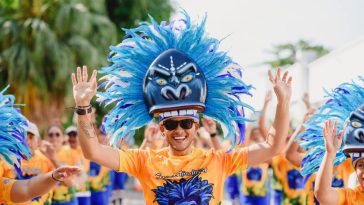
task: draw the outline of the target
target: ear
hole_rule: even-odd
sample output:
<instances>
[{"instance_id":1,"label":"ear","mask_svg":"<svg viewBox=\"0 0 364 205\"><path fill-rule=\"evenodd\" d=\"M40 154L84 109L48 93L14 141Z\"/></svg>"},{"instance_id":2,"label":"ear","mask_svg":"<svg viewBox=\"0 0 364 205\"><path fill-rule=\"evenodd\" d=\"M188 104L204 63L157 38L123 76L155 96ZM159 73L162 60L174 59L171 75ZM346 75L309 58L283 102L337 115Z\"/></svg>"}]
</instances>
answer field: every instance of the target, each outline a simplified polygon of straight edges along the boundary
<instances>
[{"instance_id":1,"label":"ear","mask_svg":"<svg viewBox=\"0 0 364 205\"><path fill-rule=\"evenodd\" d=\"M162 125L160 125L159 128L162 133L164 132L164 126Z\"/></svg>"}]
</instances>

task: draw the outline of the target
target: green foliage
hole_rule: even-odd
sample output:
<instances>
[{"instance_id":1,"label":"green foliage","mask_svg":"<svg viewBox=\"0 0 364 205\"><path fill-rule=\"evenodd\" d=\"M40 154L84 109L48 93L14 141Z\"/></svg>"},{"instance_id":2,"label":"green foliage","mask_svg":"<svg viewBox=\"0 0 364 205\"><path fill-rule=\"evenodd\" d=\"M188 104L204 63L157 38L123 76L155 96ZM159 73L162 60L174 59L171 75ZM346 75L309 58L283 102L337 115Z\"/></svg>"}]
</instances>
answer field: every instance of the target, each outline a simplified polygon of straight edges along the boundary
<instances>
[{"instance_id":1,"label":"green foliage","mask_svg":"<svg viewBox=\"0 0 364 205\"><path fill-rule=\"evenodd\" d=\"M310 42L302 40L297 41L299 42L293 43L289 43L277 45L273 45L273 49L269 52L274 56L274 60L265 62L265 64L269 64L272 68L281 67L294 64L296 61L296 53L299 51L312 51L316 54L317 58L318 58L328 53L329 51L328 49L320 45L312 45Z\"/></svg>"},{"instance_id":2,"label":"green foliage","mask_svg":"<svg viewBox=\"0 0 364 205\"><path fill-rule=\"evenodd\" d=\"M93 9L96 5L103 7L98 1L82 1L70 0L66 1L44 0L35 0L31 1L12 1L18 3L8 3L1 9L0 26L0 74L7 77L2 79L1 84L15 84L16 93L23 93L30 83L35 86L39 96L46 98L55 93L58 99L64 98L69 90L70 84L69 78L71 72L74 71L76 65L88 65L92 68L98 68L105 65L108 45L116 43L116 28L104 13L99 10Z\"/></svg>"},{"instance_id":3,"label":"green foliage","mask_svg":"<svg viewBox=\"0 0 364 205\"><path fill-rule=\"evenodd\" d=\"M121 28L128 28L132 27L137 26L139 22L148 20L148 14L152 16L157 22L162 21L168 21L170 16L173 12L173 8L169 0L111 0L107 0L107 8L110 19L117 25L118 31L122 32Z\"/></svg>"}]
</instances>

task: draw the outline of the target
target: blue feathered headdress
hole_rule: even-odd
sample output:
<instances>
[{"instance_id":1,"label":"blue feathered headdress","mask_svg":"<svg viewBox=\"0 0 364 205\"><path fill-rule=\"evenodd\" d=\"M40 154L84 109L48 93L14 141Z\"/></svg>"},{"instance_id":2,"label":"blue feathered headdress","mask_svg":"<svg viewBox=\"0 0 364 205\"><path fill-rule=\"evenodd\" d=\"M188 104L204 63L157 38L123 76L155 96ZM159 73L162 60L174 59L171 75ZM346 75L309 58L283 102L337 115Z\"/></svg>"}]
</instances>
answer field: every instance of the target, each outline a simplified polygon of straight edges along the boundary
<instances>
[{"instance_id":1,"label":"blue feathered headdress","mask_svg":"<svg viewBox=\"0 0 364 205\"><path fill-rule=\"evenodd\" d=\"M241 100L241 94L251 95L250 92L251 86L245 84L241 79L242 75L241 68L224 52L218 50L220 41L205 34L205 27L206 17L204 17L201 23L197 25L192 23L190 18L186 12L183 12L184 19L177 21L173 21L168 24L165 21L159 24L150 17L150 23L142 23L139 27L131 29L124 29L126 36L120 45L115 46L111 46L111 50L108 60L112 63L107 67L103 68L99 72L106 75L101 78L102 82L98 88L105 88L105 92L98 92L98 101L106 106L112 104L116 105L107 115L103 123L103 127L107 132L112 144L115 144L119 138L124 138L133 136L136 129L148 124L154 117L150 114L143 95L143 84L144 78L149 67L158 56L169 49L174 49L185 54L194 61L202 72L206 81L207 90L204 110L203 114L216 120L226 126L228 131L226 137L232 137L232 147L236 144L236 136L235 127L239 128L241 136L244 136L244 123L247 119L244 116L243 108L254 109Z\"/></svg>"},{"instance_id":2,"label":"blue feathered headdress","mask_svg":"<svg viewBox=\"0 0 364 205\"><path fill-rule=\"evenodd\" d=\"M0 146L0 157L10 164L20 168L19 161L21 158L26 159L30 157L30 153L28 148L25 142L27 121L25 117L20 114L20 111L14 108L14 101L15 99L13 95L5 95L4 93L8 88L9 86L0 92Z\"/></svg>"},{"instance_id":3,"label":"blue feathered headdress","mask_svg":"<svg viewBox=\"0 0 364 205\"><path fill-rule=\"evenodd\" d=\"M308 150L301 164L302 170L302 174L306 175L317 171L323 159L325 152L324 135L323 137L322 130L325 122L329 119L337 121L338 132L342 130L345 122L351 113L361 106L364 102L364 78L360 75L358 82L344 83L330 92L326 91L328 99L325 104L320 107L310 118L308 122L305 124L306 130L297 136L296 140L297 140L301 147ZM344 142L336 155L334 162L335 166L346 160L346 156L343 151Z\"/></svg>"}]
</instances>

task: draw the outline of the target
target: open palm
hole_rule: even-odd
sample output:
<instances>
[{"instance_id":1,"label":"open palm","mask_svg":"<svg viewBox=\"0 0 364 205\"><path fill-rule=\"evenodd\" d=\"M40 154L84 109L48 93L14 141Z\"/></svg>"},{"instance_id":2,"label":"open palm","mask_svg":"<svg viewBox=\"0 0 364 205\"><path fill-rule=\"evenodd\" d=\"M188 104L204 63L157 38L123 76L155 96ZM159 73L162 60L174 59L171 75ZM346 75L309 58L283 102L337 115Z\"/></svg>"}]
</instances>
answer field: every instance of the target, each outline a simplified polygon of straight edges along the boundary
<instances>
[{"instance_id":1,"label":"open palm","mask_svg":"<svg viewBox=\"0 0 364 205\"><path fill-rule=\"evenodd\" d=\"M95 95L97 90L97 84L96 80L97 72L94 70L91 77L89 81L88 80L88 74L87 67L83 65L82 72L80 67L77 67L77 80L74 73L72 73L71 77L73 85L73 93L76 105L77 106L89 106L92 99Z\"/></svg>"},{"instance_id":2,"label":"open palm","mask_svg":"<svg viewBox=\"0 0 364 205\"><path fill-rule=\"evenodd\" d=\"M328 120L325 124L323 128L323 133L325 141L325 147L327 152L331 154L336 154L340 147L342 142L343 132L342 130L338 135L337 132L337 123L335 120L333 127L332 124L332 120Z\"/></svg>"},{"instance_id":3,"label":"open palm","mask_svg":"<svg viewBox=\"0 0 364 205\"><path fill-rule=\"evenodd\" d=\"M77 175L81 173L81 169L80 167L72 166L62 166L64 167L60 167L55 170L54 171L53 173L55 178L60 181L62 181L70 179L73 175Z\"/></svg>"},{"instance_id":4,"label":"open palm","mask_svg":"<svg viewBox=\"0 0 364 205\"><path fill-rule=\"evenodd\" d=\"M282 69L278 68L275 76L274 77L270 69L268 74L269 76L269 80L272 82L275 93L277 97L278 102L281 102L285 100L290 100L292 91L291 85L292 81L292 77L288 77L288 71L287 71L284 73L282 79L281 76L281 70Z\"/></svg>"}]
</instances>

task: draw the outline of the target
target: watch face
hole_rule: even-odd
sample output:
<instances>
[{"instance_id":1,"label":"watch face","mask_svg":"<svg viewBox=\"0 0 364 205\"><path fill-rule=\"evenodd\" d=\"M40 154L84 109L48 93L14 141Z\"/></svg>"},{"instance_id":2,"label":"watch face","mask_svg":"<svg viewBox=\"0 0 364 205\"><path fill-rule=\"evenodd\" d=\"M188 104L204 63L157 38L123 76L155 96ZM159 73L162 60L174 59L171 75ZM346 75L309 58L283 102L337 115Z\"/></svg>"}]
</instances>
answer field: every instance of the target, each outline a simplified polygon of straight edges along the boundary
<instances>
[{"instance_id":1,"label":"watch face","mask_svg":"<svg viewBox=\"0 0 364 205\"><path fill-rule=\"evenodd\" d=\"M147 71L145 78L144 76L143 90L144 96L150 113L162 112L163 111L174 110L177 108L193 108L203 111L206 97L206 81L204 76L197 64L185 54L175 49L169 49L158 56L150 66Z\"/></svg>"},{"instance_id":2,"label":"watch face","mask_svg":"<svg viewBox=\"0 0 364 205\"><path fill-rule=\"evenodd\" d=\"M345 123L344 134L344 151L349 153L352 152L363 151L364 149L364 104L363 104L356 110L351 113L349 117Z\"/></svg>"}]
</instances>

